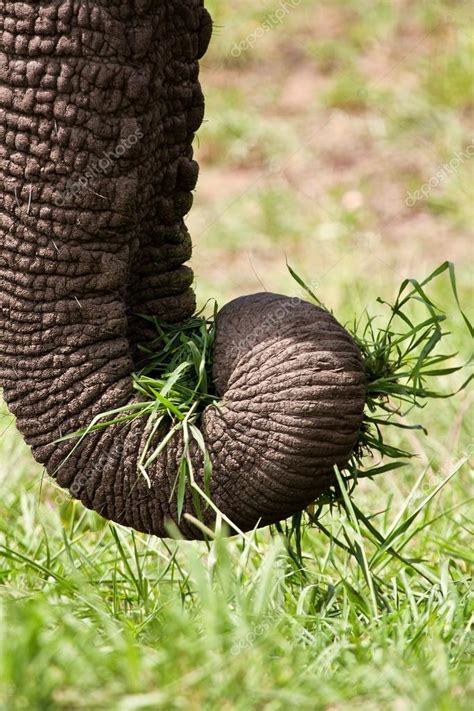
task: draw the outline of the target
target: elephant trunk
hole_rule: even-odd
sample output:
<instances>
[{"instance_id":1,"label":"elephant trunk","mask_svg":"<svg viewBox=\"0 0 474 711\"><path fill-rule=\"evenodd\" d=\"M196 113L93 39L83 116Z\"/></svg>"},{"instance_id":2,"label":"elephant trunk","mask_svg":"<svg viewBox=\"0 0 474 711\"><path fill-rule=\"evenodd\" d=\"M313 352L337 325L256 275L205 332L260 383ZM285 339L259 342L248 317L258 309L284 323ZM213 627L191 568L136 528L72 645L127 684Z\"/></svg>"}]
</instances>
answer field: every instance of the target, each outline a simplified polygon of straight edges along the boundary
<instances>
[{"instance_id":1,"label":"elephant trunk","mask_svg":"<svg viewBox=\"0 0 474 711\"><path fill-rule=\"evenodd\" d=\"M191 242L182 219L190 208L198 170L192 155L192 140L204 114L204 101L198 80L198 61L208 46L212 23L200 0L93 0L84 4L66 0L4 4L0 10L1 55L0 70L0 131L5 154L2 164L3 195L0 210L1 249L0 254L0 376L5 398L37 460L85 505L110 519L145 532L166 535L166 520L178 520L173 492L183 445L179 435L173 438L144 478L136 466L148 435L144 418L89 433L78 447L74 440L57 442L62 435L87 427L98 413L129 405L136 400L131 380L137 344L149 337L145 324L136 314L151 314L174 323L186 320L195 309L191 270L185 264L191 254ZM231 302L218 316L213 372L221 401L219 408L208 407L201 417L201 429L212 463L211 498L241 530L276 521L304 507L331 482L333 464L345 464L357 440L365 398L364 374L358 349L346 331L326 312L300 300L263 293ZM186 537L200 537L199 531L183 518L179 526ZM194 514L192 496L187 492L184 510ZM199 452L194 453L197 477L202 478ZM208 509L206 520L212 524L214 513Z\"/></svg>"}]
</instances>

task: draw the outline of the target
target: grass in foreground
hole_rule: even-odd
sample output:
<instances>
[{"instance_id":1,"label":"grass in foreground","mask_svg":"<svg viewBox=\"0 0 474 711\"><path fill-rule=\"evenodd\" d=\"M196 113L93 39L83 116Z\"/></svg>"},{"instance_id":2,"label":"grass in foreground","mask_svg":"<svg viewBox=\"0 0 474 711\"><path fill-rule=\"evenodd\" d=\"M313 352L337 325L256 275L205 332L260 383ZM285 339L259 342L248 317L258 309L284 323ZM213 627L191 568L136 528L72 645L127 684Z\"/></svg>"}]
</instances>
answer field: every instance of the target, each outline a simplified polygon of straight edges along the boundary
<instances>
[{"instance_id":1,"label":"grass in foreground","mask_svg":"<svg viewBox=\"0 0 474 711\"><path fill-rule=\"evenodd\" d=\"M4 709L116 709L120 711L163 709L328 709L469 709L472 608L469 569L472 559L466 503L466 472L464 456L445 472L439 464L422 471L413 489L379 477L371 515L360 521L347 506L336 513L326 509L320 520L328 537L308 528L303 531L303 559L297 563L280 540L260 531L248 542L242 538L212 541L208 551L201 545L162 541L110 525L71 501L48 484L41 499L19 485L25 475L17 468L18 481L9 481L3 496L1 572L3 602L1 671ZM373 533L374 526L383 533L383 542Z\"/></svg>"}]
</instances>

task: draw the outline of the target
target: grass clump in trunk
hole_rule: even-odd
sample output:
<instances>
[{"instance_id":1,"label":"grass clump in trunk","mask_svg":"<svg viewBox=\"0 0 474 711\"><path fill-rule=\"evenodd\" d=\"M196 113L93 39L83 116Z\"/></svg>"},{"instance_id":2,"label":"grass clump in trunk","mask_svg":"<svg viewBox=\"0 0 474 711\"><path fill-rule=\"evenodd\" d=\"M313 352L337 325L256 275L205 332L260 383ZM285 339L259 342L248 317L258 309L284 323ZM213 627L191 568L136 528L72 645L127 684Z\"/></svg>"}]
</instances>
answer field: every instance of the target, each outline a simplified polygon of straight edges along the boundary
<instances>
[{"instance_id":1,"label":"grass clump in trunk","mask_svg":"<svg viewBox=\"0 0 474 711\"><path fill-rule=\"evenodd\" d=\"M140 397L140 401L96 415L88 426L64 437L60 441L79 437L78 446L84 437L103 428L121 424L143 417L147 417L147 438L138 463L138 469L149 483L148 470L173 437L181 432L183 437L183 448L176 479L172 488L171 497L177 496L178 521L181 519L187 483L191 488L196 514L201 517L201 498L208 505L215 508L210 498L209 487L211 472L211 462L201 433L198 427L200 416L205 407L217 401L217 397L212 378L212 355L215 333L215 318L218 307L215 303L212 317L206 318L200 312L183 323L170 324L152 316L141 316L156 330L156 337L146 346L138 346L141 353L140 367L132 376L134 389ZM197 483L194 476L191 454L192 441L201 449L204 469L204 491ZM158 446L153 446L154 438L160 430L165 433Z\"/></svg>"},{"instance_id":2,"label":"grass clump in trunk","mask_svg":"<svg viewBox=\"0 0 474 711\"><path fill-rule=\"evenodd\" d=\"M323 505L337 503L347 507L348 499L360 478L369 478L403 467L415 454L386 442L386 434L393 428L427 431L420 425L406 422L406 418L415 408L423 408L428 400L449 397L455 393L445 393L431 386L430 381L457 372L465 366L452 363L458 353L440 354L438 345L448 333L442 329L447 316L427 295L427 284L445 273L449 275L452 292L472 338L473 328L459 305L454 268L451 262L444 262L424 280L404 279L393 304L377 299L389 312L384 324L366 311L347 328L359 346L365 370L367 391L365 413L357 444L350 460L342 472L337 471L333 487L304 512L297 513L283 526L277 524L277 530L285 534L288 541L295 539L299 559L302 526L317 523ZM210 496L211 461L198 425L203 408L218 401L212 377L212 356L217 308L215 303L213 316L206 318L200 312L184 323L168 324L154 317L143 316L156 330L156 338L148 346L140 348L143 357L140 369L132 375L134 387L141 401L97 415L87 427L62 438L83 437L93 431L147 416L147 439L138 463L139 472L149 481L148 469L176 434L183 433L183 449L171 495L176 497L179 522L183 511L186 487L190 485L197 518L201 519L201 500L223 518L234 531L241 532L214 505ZM194 476L191 452L192 443L201 450L204 473L204 489L198 485ZM297 273L288 265L290 273L304 291L321 307L325 307ZM165 433L157 447L152 444L161 428ZM376 465L366 468L366 459L378 459ZM417 307L422 309L421 316L414 317ZM472 376L457 391L467 386Z\"/></svg>"},{"instance_id":3,"label":"grass clump in trunk","mask_svg":"<svg viewBox=\"0 0 474 711\"><path fill-rule=\"evenodd\" d=\"M316 525L323 533L327 533L318 521L323 505L341 505L350 519L367 524L369 520L350 502L350 496L360 479L368 478L404 467L415 454L411 451L394 446L387 441L386 436L393 428L427 431L422 425L410 423L407 419L414 410L424 408L428 400L448 398L467 387L474 375L469 376L455 392L446 392L436 388L434 381L462 370L466 365L454 363L458 353L439 353L439 344L450 334L444 328L447 317L443 310L432 301L427 292L427 287L434 279L448 273L452 294L471 337L474 333L473 327L460 305L457 289L454 265L450 262L444 262L422 281L411 279L404 279L393 304L378 298L377 302L385 307L388 314L385 320L371 315L367 310L351 324L345 326L359 346L366 375L366 402L364 416L357 444L347 466L341 471L336 471L334 486L305 511L294 516L284 526L278 525L276 529L285 534L288 543L295 540L295 557L301 561L301 538L303 525ZM307 294L321 307L326 308L300 276L288 265L289 272ZM366 461L377 459L376 466L366 466Z\"/></svg>"}]
</instances>

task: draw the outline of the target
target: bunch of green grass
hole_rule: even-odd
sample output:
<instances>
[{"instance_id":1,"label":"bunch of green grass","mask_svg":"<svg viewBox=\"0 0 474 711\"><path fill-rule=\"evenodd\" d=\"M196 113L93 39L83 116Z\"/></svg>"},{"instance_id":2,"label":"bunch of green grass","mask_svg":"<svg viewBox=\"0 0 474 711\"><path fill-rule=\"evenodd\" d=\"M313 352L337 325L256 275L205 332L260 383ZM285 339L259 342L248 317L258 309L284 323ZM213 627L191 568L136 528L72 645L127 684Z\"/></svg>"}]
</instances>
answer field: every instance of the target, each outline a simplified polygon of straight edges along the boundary
<instances>
[{"instance_id":1,"label":"bunch of green grass","mask_svg":"<svg viewBox=\"0 0 474 711\"><path fill-rule=\"evenodd\" d=\"M132 375L134 389L140 397L139 401L96 415L88 426L64 437L60 441L79 437L76 448L86 436L103 428L121 424L143 417L147 417L147 438L138 462L138 469L150 485L148 469L164 450L172 438L181 433L184 440L176 479L172 488L171 497L177 496L178 521L181 517L187 484L190 485L197 517L202 518L201 499L209 506L214 507L209 494L211 463L202 435L198 427L200 415L206 406L216 402L217 398L213 383L211 358L215 334L215 319L217 308L215 303L213 317L207 318L200 312L184 323L169 324L153 316L141 316L156 330L156 337L146 346L139 347L142 356L139 370ZM201 451L204 471L204 491L197 483L194 476L191 453L193 441ZM157 447L153 443L160 432L164 433Z\"/></svg>"},{"instance_id":2,"label":"bunch of green grass","mask_svg":"<svg viewBox=\"0 0 474 711\"><path fill-rule=\"evenodd\" d=\"M302 524L316 522L324 504L348 504L344 492L350 496L359 479L375 476L404 466L414 454L389 443L385 437L392 427L426 431L421 425L408 423L406 419L413 409L424 407L428 400L449 397L454 394L436 390L429 382L453 374L465 366L452 363L457 353L439 354L438 345L448 333L442 329L447 315L430 299L426 288L430 282L448 272L453 293L471 336L474 332L459 303L454 266L446 261L422 282L412 279L404 279L393 304L377 299L389 312L384 324L367 312L347 327L360 348L366 375L366 408L358 441L351 458L344 470L336 475L333 487L305 512L297 514L286 527L287 539L294 537L300 544ZM186 487L190 486L197 519L193 519L198 526L202 516L201 501L221 515L210 496L211 461L198 425L201 412L209 404L218 404L212 378L212 352L215 335L216 304L213 316L207 319L200 313L185 323L167 324L154 317L144 317L156 331L156 338L146 347L140 347L143 357L140 370L132 375L134 387L141 401L97 415L87 427L66 437L83 437L99 429L143 417L147 418L147 438L138 463L139 472L149 481L148 470L173 437L182 433L183 445L176 478L171 494L177 501L178 521L182 516ZM195 480L191 455L193 443L201 451L204 471L204 489ZM318 305L324 306L299 275L288 265L291 275ZM422 315L413 317L414 306L422 307ZM376 466L365 467L365 461L377 459ZM231 528L241 533L229 519L222 517ZM153 445L159 432L165 432L157 445ZM466 387L471 377L459 389Z\"/></svg>"},{"instance_id":3,"label":"bunch of green grass","mask_svg":"<svg viewBox=\"0 0 474 711\"><path fill-rule=\"evenodd\" d=\"M443 329L447 318L443 310L432 301L427 292L427 285L447 272L452 293L472 339L474 333L473 327L459 303L454 266L451 262L444 262L422 281L404 279L393 304L378 298L377 302L388 310L388 317L382 322L366 310L359 319L346 326L360 348L366 377L366 402L364 416L357 443L352 456L343 471L336 470L333 487L305 512L298 513L285 527L277 526L278 530L286 536L288 542L296 541L296 559L301 560L301 531L303 525L316 525L324 533L328 533L318 523L322 508L326 504L341 506L349 517L358 524L363 521L366 526L370 522L352 505L350 496L360 479L373 477L405 466L416 453L395 446L386 440L392 428L427 431L422 425L410 423L409 418L413 410L424 408L428 400L448 398L467 387L474 375L469 376L454 393L437 389L444 378L464 369L467 365L456 362L458 353L439 353L439 345L450 333ZM288 265L291 275L309 296L321 307L326 308L300 276ZM366 467L366 461L375 460L377 465Z\"/></svg>"}]
</instances>

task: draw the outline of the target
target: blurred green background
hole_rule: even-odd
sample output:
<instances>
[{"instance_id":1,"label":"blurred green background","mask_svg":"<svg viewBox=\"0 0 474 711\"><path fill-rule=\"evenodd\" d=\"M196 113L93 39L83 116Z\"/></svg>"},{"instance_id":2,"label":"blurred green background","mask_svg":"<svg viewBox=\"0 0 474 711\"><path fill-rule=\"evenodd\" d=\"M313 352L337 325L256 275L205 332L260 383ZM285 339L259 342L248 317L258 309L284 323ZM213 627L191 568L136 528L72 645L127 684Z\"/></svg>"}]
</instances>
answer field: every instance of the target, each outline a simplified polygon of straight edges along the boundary
<instances>
[{"instance_id":1,"label":"blurred green background","mask_svg":"<svg viewBox=\"0 0 474 711\"><path fill-rule=\"evenodd\" d=\"M231 5L218 1L207 3L215 19L214 39L202 65L202 80L207 99L206 122L199 135L197 154L202 170L189 223L195 246L193 260L200 300L216 295L221 302L233 296L263 289L290 292L294 289L285 267L286 256L339 314L359 311L378 294L390 294L404 276L428 274L437 263L448 258L464 266L471 247L470 236L473 161L466 159L411 207L407 196L419 189L469 145L473 145L472 116L472 13L468 2L388 2L364 0L324 3L306 0L287 2L235 0ZM464 268L464 283L470 275Z\"/></svg>"},{"instance_id":2,"label":"blurred green background","mask_svg":"<svg viewBox=\"0 0 474 711\"><path fill-rule=\"evenodd\" d=\"M419 456L403 471L360 484L353 499L383 534L417 514L392 545L411 562L402 562L338 510L326 511L322 520L329 534L367 550L371 573L383 591L385 605L373 610L368 581L358 559L315 530L304 535L305 569L301 570L280 541L264 530L252 544L236 539L211 546L164 542L111 526L72 501L41 474L3 405L0 421L0 578L2 602L0 668L4 709L161 709L276 710L291 708L338 710L468 709L472 700L470 567L472 563L472 525L468 507L472 498L472 394L466 391L451 400L432 403L419 417L430 433L395 432L393 443L413 449ZM199 304L214 296L222 304L233 296L265 289L294 295L299 289L286 270L286 259L344 323L367 309L378 312L377 296L392 300L405 276L424 277L446 258L456 263L460 298L467 307L472 291L472 199L473 11L470 2L354 0L208 1L215 23L214 37L200 73L207 100L206 121L195 144L202 171L188 223L194 242L193 264ZM450 348L465 362L473 348L445 278L429 292L449 316ZM445 383L446 392L460 384L463 376L455 375Z\"/></svg>"}]
</instances>

